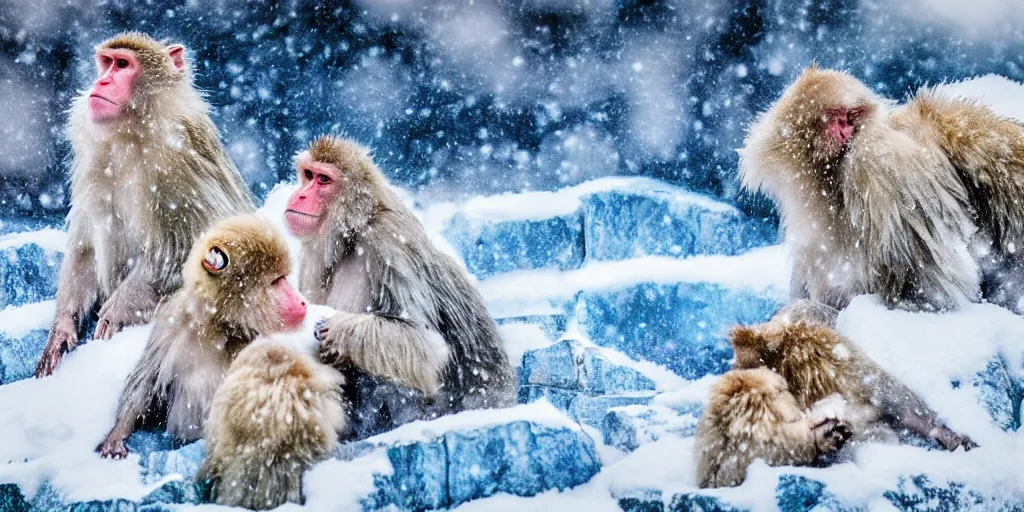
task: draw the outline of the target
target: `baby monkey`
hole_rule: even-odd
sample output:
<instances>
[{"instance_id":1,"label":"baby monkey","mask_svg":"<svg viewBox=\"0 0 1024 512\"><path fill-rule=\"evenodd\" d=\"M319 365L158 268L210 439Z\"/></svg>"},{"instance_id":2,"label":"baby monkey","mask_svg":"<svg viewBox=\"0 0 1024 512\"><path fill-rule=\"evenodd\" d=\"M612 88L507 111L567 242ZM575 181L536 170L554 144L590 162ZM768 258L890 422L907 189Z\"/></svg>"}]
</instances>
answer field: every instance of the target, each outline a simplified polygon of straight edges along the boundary
<instances>
[{"instance_id":1,"label":"baby monkey","mask_svg":"<svg viewBox=\"0 0 1024 512\"><path fill-rule=\"evenodd\" d=\"M215 393L236 355L257 337L297 329L302 325L306 312L306 301L286 279L292 265L284 238L271 223L255 215L241 215L221 221L194 243L191 254L182 268L183 285L157 308L153 329L141 358L127 379L119 403L116 423L97 449L103 457L124 458L128 452L124 442L139 425L165 424L168 433L185 442L200 438Z\"/></svg>"},{"instance_id":2,"label":"baby monkey","mask_svg":"<svg viewBox=\"0 0 1024 512\"><path fill-rule=\"evenodd\" d=\"M913 391L874 362L854 344L842 336L830 326L820 321L820 308L815 308L812 301L800 300L784 308L768 322L758 326L734 328L730 335L735 351L735 368L752 368L767 367L784 378L801 408L838 395L846 412L844 418L849 421L856 440L896 440L896 431L905 428L926 438L934 439L951 452L962 446L966 451L977 446L971 439L951 430L940 421L937 414Z\"/></svg>"}]
</instances>

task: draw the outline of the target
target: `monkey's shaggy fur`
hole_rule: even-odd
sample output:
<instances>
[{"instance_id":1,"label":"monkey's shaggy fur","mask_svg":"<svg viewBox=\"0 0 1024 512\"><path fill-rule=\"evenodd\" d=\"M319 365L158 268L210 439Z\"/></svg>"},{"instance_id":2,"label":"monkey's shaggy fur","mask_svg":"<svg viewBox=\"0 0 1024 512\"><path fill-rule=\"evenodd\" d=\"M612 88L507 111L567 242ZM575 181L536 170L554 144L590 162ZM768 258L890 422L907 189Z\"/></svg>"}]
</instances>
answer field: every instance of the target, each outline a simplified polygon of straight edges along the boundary
<instances>
[{"instance_id":1,"label":"monkey's shaggy fur","mask_svg":"<svg viewBox=\"0 0 1024 512\"><path fill-rule=\"evenodd\" d=\"M799 407L806 408L833 395L841 395L845 411L843 418L849 424L855 439L896 441L895 429L907 428L927 438L934 438L951 451L961 446L968 448L975 446L971 440L950 430L939 421L936 414L918 395L864 354L858 347L827 325L794 317L792 309L807 309L798 305L783 310L767 323L752 327L736 326L729 334L736 354L734 368L749 369L766 367L784 378Z\"/></svg>"},{"instance_id":2,"label":"monkey's shaggy fur","mask_svg":"<svg viewBox=\"0 0 1024 512\"><path fill-rule=\"evenodd\" d=\"M302 476L307 469L323 459L335 449L339 433L344 429L346 421L340 394L343 378L337 371L287 346L271 342L256 342L240 352L215 396L206 429L207 456L200 470L200 478L210 479L215 503L254 509L272 509L286 502L302 503Z\"/></svg>"},{"instance_id":3,"label":"monkey's shaggy fur","mask_svg":"<svg viewBox=\"0 0 1024 512\"><path fill-rule=\"evenodd\" d=\"M144 352L127 379L119 401L116 423L100 448L104 455L125 456L123 440L131 434L137 423L166 421L167 432L182 440L199 439L214 394L237 353L259 335L270 335L283 330L271 282L289 272L292 263L281 232L266 220L255 215L241 215L221 221L198 240L182 270L184 285L161 305ZM215 248L224 254L226 266L214 274L204 267L204 258Z\"/></svg>"},{"instance_id":4,"label":"monkey's shaggy fur","mask_svg":"<svg viewBox=\"0 0 1024 512\"><path fill-rule=\"evenodd\" d=\"M732 370L723 375L712 389L710 399L698 423L695 440L698 482L701 488L733 486L741 484L745 478L748 466L756 459L762 459L771 466L815 464L821 454L839 449L842 439L832 437L832 432L824 432L820 437L814 430L814 426L798 405L782 377L766 368Z\"/></svg>"},{"instance_id":5,"label":"monkey's shaggy fur","mask_svg":"<svg viewBox=\"0 0 1024 512\"><path fill-rule=\"evenodd\" d=\"M341 192L328 206L318 234L303 241L300 291L313 302L326 304L340 311L327 322L319 355L321 360L342 370L357 369L421 391L424 400L410 400L408 407L423 409L423 418L469 409L506 406L514 402L515 377L496 326L474 284L455 261L435 248L416 217L392 192L384 176L370 158L366 149L351 141L325 135L316 139L296 159L300 182L306 179L301 171L304 161L330 164L337 168ZM406 413L390 416L410 418Z\"/></svg>"},{"instance_id":6,"label":"monkey's shaggy fur","mask_svg":"<svg viewBox=\"0 0 1024 512\"><path fill-rule=\"evenodd\" d=\"M1019 204L1024 194L1024 128L971 101L943 97L937 90L925 90L901 107L877 95L848 73L808 68L767 112L761 114L751 128L741 153L740 172L744 188L764 191L774 199L781 213L786 246L795 256L792 290L794 298L809 298L842 309L854 295L877 292L890 307L932 310L950 309L981 298L984 278L984 296L1019 313L1024 280L1024 261L1018 249L1024 241L1024 211ZM851 139L843 146L825 129L831 112L857 112Z\"/></svg>"},{"instance_id":7,"label":"monkey's shaggy fur","mask_svg":"<svg viewBox=\"0 0 1024 512\"><path fill-rule=\"evenodd\" d=\"M46 350L36 371L39 376L51 374L64 350L72 350L78 341L76 332L97 303L102 305L97 333L106 337L126 326L149 322L159 302L181 286L181 268L194 242L209 226L226 217L255 210L251 196L240 174L228 156L209 114L209 107L193 85L188 68L177 70L168 54L169 46L139 33L124 33L101 44L97 49L116 48L132 50L142 63L131 100L124 108L120 119L101 125L90 120L88 89L76 98L71 108L68 130L74 153L72 168L68 250L62 265L57 297L57 314Z\"/></svg>"}]
</instances>

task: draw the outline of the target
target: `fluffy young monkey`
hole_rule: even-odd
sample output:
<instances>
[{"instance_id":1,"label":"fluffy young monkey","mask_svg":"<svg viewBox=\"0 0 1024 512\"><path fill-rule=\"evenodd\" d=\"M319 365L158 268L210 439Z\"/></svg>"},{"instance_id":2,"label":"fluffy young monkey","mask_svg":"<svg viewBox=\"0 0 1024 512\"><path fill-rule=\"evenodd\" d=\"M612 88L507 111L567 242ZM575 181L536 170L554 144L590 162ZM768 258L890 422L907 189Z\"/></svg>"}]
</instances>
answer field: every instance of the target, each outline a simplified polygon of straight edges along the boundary
<instances>
[{"instance_id":1,"label":"fluffy young monkey","mask_svg":"<svg viewBox=\"0 0 1024 512\"><path fill-rule=\"evenodd\" d=\"M896 441L895 429L905 428L926 438L934 439L951 452L961 447L967 450L977 446L972 440L949 429L938 418L936 413L914 392L871 360L851 342L827 325L802 319L793 320L785 311L766 323L752 327L735 327L730 334L735 353L734 368L747 369L766 367L784 377L800 408L805 408L839 394L844 415L856 440Z\"/></svg>"},{"instance_id":2,"label":"fluffy young monkey","mask_svg":"<svg viewBox=\"0 0 1024 512\"><path fill-rule=\"evenodd\" d=\"M214 226L196 242L182 269L184 285L160 305L144 353L127 379L120 400L115 424L97 450L105 457L122 458L128 454L124 442L139 424L166 423L167 432L184 441L199 439L215 392L235 356L258 336L297 329L302 325L306 312L306 300L285 280L291 266L287 247L280 233L269 222L254 215L243 215L225 219Z\"/></svg>"},{"instance_id":3,"label":"fluffy young monkey","mask_svg":"<svg viewBox=\"0 0 1024 512\"><path fill-rule=\"evenodd\" d=\"M1024 212L1019 203L1024 194L1024 127L968 100L947 98L936 90L925 90L901 106L879 96L850 74L810 67L786 91L779 100L752 125L740 157L740 172L744 188L764 191L775 200L781 214L786 246L796 255L792 288L793 298L809 298L841 309L857 294L878 293L888 306L917 310L946 310L983 297L1020 313L1024 265L1019 247L1024 243Z\"/></svg>"},{"instance_id":4,"label":"fluffy young monkey","mask_svg":"<svg viewBox=\"0 0 1024 512\"><path fill-rule=\"evenodd\" d=\"M346 372L357 370L421 391L423 401L410 396L408 408L424 407L422 415L428 417L467 409L504 406L514 401L515 378L497 329L478 291L454 261L433 246L421 225L390 189L384 176L370 158L366 149L351 141L323 135L295 158L301 188L290 197L285 215L290 232L302 240L300 290L315 303L327 304L339 311L318 331L320 360ZM414 419L403 411L389 411L392 418Z\"/></svg>"},{"instance_id":5,"label":"fluffy young monkey","mask_svg":"<svg viewBox=\"0 0 1024 512\"><path fill-rule=\"evenodd\" d=\"M735 369L724 374L712 389L709 403L699 419L695 439L698 482L700 488L738 486L744 481L748 467L756 459L762 459L770 466L799 465L817 465L820 459L840 449L850 435L844 423L836 419L805 413L789 390L785 380L774 372L765 368L751 369Z\"/></svg>"},{"instance_id":6,"label":"fluffy young monkey","mask_svg":"<svg viewBox=\"0 0 1024 512\"><path fill-rule=\"evenodd\" d=\"M306 470L322 460L336 448L339 435L347 424L340 394L343 378L339 372L288 346L270 341L259 341L240 351L215 395L205 431L206 457L198 477L209 480L214 501L218 504L255 509L272 509L286 502L302 503L302 477Z\"/></svg>"},{"instance_id":7,"label":"fluffy young monkey","mask_svg":"<svg viewBox=\"0 0 1024 512\"><path fill-rule=\"evenodd\" d=\"M94 338L108 338L125 326L149 322L159 301L181 286L180 271L194 240L218 219L254 210L252 199L237 169L228 157L209 116L207 104L193 86L184 47L156 41L142 33L124 33L100 44L95 51L98 79L73 102L68 130L74 152L68 246L59 280L56 317L35 376L51 375L65 353L77 347L80 328L97 304L102 304Z\"/></svg>"}]
</instances>

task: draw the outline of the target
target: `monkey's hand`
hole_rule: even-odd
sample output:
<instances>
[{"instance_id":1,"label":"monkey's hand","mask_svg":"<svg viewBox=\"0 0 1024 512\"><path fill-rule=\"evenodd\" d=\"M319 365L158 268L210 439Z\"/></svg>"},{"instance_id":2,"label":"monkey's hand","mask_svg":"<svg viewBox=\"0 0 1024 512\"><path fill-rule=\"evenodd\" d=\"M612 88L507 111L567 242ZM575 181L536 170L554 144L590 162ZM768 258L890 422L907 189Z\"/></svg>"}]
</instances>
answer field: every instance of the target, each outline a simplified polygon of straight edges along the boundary
<instances>
[{"instance_id":1,"label":"monkey's hand","mask_svg":"<svg viewBox=\"0 0 1024 512\"><path fill-rule=\"evenodd\" d=\"M60 363L64 354L73 350L78 344L77 326L73 317L69 315L59 315L55 321L50 331L47 343L36 369L35 377L39 378L51 375Z\"/></svg>"},{"instance_id":2,"label":"monkey's hand","mask_svg":"<svg viewBox=\"0 0 1024 512\"><path fill-rule=\"evenodd\" d=\"M112 432L105 438L105 440L96 447L95 451L99 453L102 458L109 458L115 460L126 458L129 452L124 442L124 438Z\"/></svg>"},{"instance_id":3,"label":"monkey's hand","mask_svg":"<svg viewBox=\"0 0 1024 512\"><path fill-rule=\"evenodd\" d=\"M943 447L949 451L956 451L956 448L963 447L965 452L980 446L968 437L957 433L946 427L938 427L938 432L933 436Z\"/></svg>"},{"instance_id":4,"label":"monkey's hand","mask_svg":"<svg viewBox=\"0 0 1024 512\"><path fill-rule=\"evenodd\" d=\"M338 312L316 330L316 336L321 342L316 353L321 362L339 369L352 365L372 374L418 389L429 395L437 395L442 385L442 375L449 359L449 349L443 337L438 333L419 327L405 319L380 315Z\"/></svg>"},{"instance_id":5,"label":"monkey's hand","mask_svg":"<svg viewBox=\"0 0 1024 512\"><path fill-rule=\"evenodd\" d=\"M812 432L818 452L822 454L826 454L835 452L842 448L853 435L847 423L837 418L827 418L812 426Z\"/></svg>"},{"instance_id":6,"label":"monkey's hand","mask_svg":"<svg viewBox=\"0 0 1024 512\"><path fill-rule=\"evenodd\" d=\"M93 339L109 339L125 327L146 323L151 320L159 300L150 285L134 283L126 279L103 305L99 313L99 318Z\"/></svg>"}]
</instances>

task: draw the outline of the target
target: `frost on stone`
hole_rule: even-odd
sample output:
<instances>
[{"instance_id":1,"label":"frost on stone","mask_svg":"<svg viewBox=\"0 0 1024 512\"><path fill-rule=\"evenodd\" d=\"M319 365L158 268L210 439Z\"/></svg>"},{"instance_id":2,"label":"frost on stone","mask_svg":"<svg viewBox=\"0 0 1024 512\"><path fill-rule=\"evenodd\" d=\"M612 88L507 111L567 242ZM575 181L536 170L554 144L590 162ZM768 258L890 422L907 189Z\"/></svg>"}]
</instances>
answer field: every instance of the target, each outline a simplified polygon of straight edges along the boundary
<instances>
[{"instance_id":1,"label":"frost on stone","mask_svg":"<svg viewBox=\"0 0 1024 512\"><path fill-rule=\"evenodd\" d=\"M10 306L18 306L55 298L60 267L63 257L63 253L45 249L34 242L18 246L6 247L0 250L0 309Z\"/></svg>"},{"instance_id":2,"label":"frost on stone","mask_svg":"<svg viewBox=\"0 0 1024 512\"><path fill-rule=\"evenodd\" d=\"M596 427L600 425L609 407L647 403L653 398L656 386L653 380L632 368L613 363L600 353L598 348L585 346L579 341L567 339L546 348L530 351L524 355L519 400L525 403L544 398L567 413L576 421Z\"/></svg>"},{"instance_id":3,"label":"frost on stone","mask_svg":"<svg viewBox=\"0 0 1024 512\"><path fill-rule=\"evenodd\" d=\"M396 508L402 510L417 510L451 508L468 501L501 493L523 496L532 496L553 489L563 490L585 483L600 470L600 462L593 441L580 431L542 425L526 421L515 421L510 423L491 427L448 432L434 440L390 446L386 450L394 473L374 476L375 492L361 501L363 508L369 510ZM351 463L359 465L360 459L356 458Z\"/></svg>"},{"instance_id":4,"label":"frost on stone","mask_svg":"<svg viewBox=\"0 0 1024 512\"><path fill-rule=\"evenodd\" d=\"M644 178L602 178L554 192L530 192L473 200L451 216L444 228L444 236L462 257L469 271L480 278L517 270L532 269L573 269L593 261L621 260L647 256L662 256L676 258L715 254L734 255L751 248L775 243L777 236L773 225L763 220L747 218L735 207L660 181Z\"/></svg>"},{"instance_id":5,"label":"frost on stone","mask_svg":"<svg viewBox=\"0 0 1024 512\"><path fill-rule=\"evenodd\" d=\"M720 374L728 369L732 355L731 345L726 337L729 328L737 324L749 325L766 321L783 305L778 300L744 289L727 288L714 283L699 282L671 284L640 283L622 290L604 291L584 291L579 294L576 306L576 316L584 332L597 344L614 348L635 359L658 363L684 378L697 379L709 374Z\"/></svg>"},{"instance_id":6,"label":"frost on stone","mask_svg":"<svg viewBox=\"0 0 1024 512\"><path fill-rule=\"evenodd\" d=\"M173 442L169 437L163 434L155 434L144 432L137 432L130 439L128 443L129 449L143 457L141 460L143 479L146 483L154 483L169 475L179 475L186 480L194 480L205 455L205 446L203 440L196 441L176 449L166 449L165 447Z\"/></svg>"},{"instance_id":7,"label":"frost on stone","mask_svg":"<svg viewBox=\"0 0 1024 512\"><path fill-rule=\"evenodd\" d=\"M47 341L48 331L36 329L21 337L14 337L0 331L0 384L6 384L32 377Z\"/></svg>"},{"instance_id":8,"label":"frost on stone","mask_svg":"<svg viewBox=\"0 0 1024 512\"><path fill-rule=\"evenodd\" d=\"M1002 429L1007 431L1020 429L1021 423L1021 405L1024 395L1023 382L1014 376L1003 357L997 357L988 362L985 368L977 373L972 380L971 384L976 388L978 401L990 415L994 423Z\"/></svg>"},{"instance_id":9,"label":"frost on stone","mask_svg":"<svg viewBox=\"0 0 1024 512\"><path fill-rule=\"evenodd\" d=\"M1014 505L989 498L978 492L970 489L960 483L951 482L943 484L934 483L924 474L901 478L897 489L884 492L885 498L898 510L906 512L918 512L938 510L960 511L973 510L1018 510L1019 504Z\"/></svg>"},{"instance_id":10,"label":"frost on stone","mask_svg":"<svg viewBox=\"0 0 1024 512\"><path fill-rule=\"evenodd\" d=\"M589 260L618 260L646 256L684 257L715 254L734 255L752 248L774 243L776 238L774 227L760 220L748 220L736 209L723 203L717 203L710 200L693 200L695 195L664 184L637 190L612 190L595 193L585 198L584 207L586 254Z\"/></svg>"},{"instance_id":11,"label":"frost on stone","mask_svg":"<svg viewBox=\"0 0 1024 512\"><path fill-rule=\"evenodd\" d=\"M656 441L666 435L673 435L687 437L695 434L697 422L703 409L701 404L695 403L686 410L682 411L661 405L636 405L611 408L604 417L601 426L604 444L626 451L632 451L644 444Z\"/></svg>"},{"instance_id":12,"label":"frost on stone","mask_svg":"<svg viewBox=\"0 0 1024 512\"><path fill-rule=\"evenodd\" d=\"M551 268L564 269L578 268L583 264L584 250L581 212L574 212L568 215L539 220L489 222L458 214L454 216L445 230L445 236L455 247L463 258L469 272L480 278L500 273L523 269Z\"/></svg>"}]
</instances>

